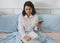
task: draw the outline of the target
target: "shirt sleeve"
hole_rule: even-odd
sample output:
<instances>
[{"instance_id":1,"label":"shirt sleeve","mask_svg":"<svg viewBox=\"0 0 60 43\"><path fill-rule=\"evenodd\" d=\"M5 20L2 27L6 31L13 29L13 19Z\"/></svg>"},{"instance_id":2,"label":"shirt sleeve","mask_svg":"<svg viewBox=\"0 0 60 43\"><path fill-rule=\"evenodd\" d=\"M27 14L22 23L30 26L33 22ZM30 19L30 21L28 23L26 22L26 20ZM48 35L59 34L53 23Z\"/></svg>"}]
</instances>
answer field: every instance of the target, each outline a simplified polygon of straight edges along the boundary
<instances>
[{"instance_id":1,"label":"shirt sleeve","mask_svg":"<svg viewBox=\"0 0 60 43\"><path fill-rule=\"evenodd\" d=\"M38 15L34 15L31 19L33 20L31 20L31 24L28 28L28 29L32 30L31 29L35 28L35 24L38 23Z\"/></svg>"},{"instance_id":2,"label":"shirt sleeve","mask_svg":"<svg viewBox=\"0 0 60 43\"><path fill-rule=\"evenodd\" d=\"M37 30L37 27L35 27L36 23L38 23L39 22L38 15L35 15L35 16L34 20L35 18L34 22L35 22L34 26L34 30Z\"/></svg>"},{"instance_id":3,"label":"shirt sleeve","mask_svg":"<svg viewBox=\"0 0 60 43\"><path fill-rule=\"evenodd\" d=\"M35 15L34 20L35 24L39 22L38 15Z\"/></svg>"},{"instance_id":4,"label":"shirt sleeve","mask_svg":"<svg viewBox=\"0 0 60 43\"><path fill-rule=\"evenodd\" d=\"M24 37L26 35L23 24L22 23L22 18L23 17L19 16L18 21L18 30L21 36Z\"/></svg>"}]
</instances>

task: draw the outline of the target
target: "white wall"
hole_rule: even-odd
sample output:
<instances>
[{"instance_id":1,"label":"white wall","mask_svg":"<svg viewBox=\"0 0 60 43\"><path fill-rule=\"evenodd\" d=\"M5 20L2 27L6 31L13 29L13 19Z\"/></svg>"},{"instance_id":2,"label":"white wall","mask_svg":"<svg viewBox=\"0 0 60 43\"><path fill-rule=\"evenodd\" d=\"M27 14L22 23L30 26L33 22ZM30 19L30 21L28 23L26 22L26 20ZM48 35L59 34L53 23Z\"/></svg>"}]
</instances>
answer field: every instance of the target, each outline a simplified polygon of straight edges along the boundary
<instances>
[{"instance_id":1,"label":"white wall","mask_svg":"<svg viewBox=\"0 0 60 43\"><path fill-rule=\"evenodd\" d=\"M29 0L32 1L34 3L35 7L45 7L52 8L56 8L56 7L60 8L60 4L59 6L60 0ZM17 0L19 1L19 5L20 7L23 6L24 2L28 0ZM22 4L22 5L21 6L21 4Z\"/></svg>"},{"instance_id":2,"label":"white wall","mask_svg":"<svg viewBox=\"0 0 60 43\"><path fill-rule=\"evenodd\" d=\"M60 0L29 0L32 1L34 3L35 7L42 7L55 8L60 8ZM22 8L24 3L28 0L0 0L0 8Z\"/></svg>"},{"instance_id":3,"label":"white wall","mask_svg":"<svg viewBox=\"0 0 60 43\"><path fill-rule=\"evenodd\" d=\"M0 0L0 8L18 8L18 0Z\"/></svg>"},{"instance_id":4,"label":"white wall","mask_svg":"<svg viewBox=\"0 0 60 43\"><path fill-rule=\"evenodd\" d=\"M60 0L29 0L32 1L37 11L37 12L42 13L49 13L56 14L60 14ZM28 0L18 0L19 4L19 7L21 10L19 11L23 11L22 10L21 8L23 8L23 6L25 2L26 1ZM45 8L45 9L44 10L44 8ZM39 9L40 9L40 10L39 11Z\"/></svg>"},{"instance_id":5,"label":"white wall","mask_svg":"<svg viewBox=\"0 0 60 43\"><path fill-rule=\"evenodd\" d=\"M14 9L12 8L18 8L18 0L0 0L0 15L1 13L1 12L8 13L6 14L10 14L14 13Z\"/></svg>"},{"instance_id":6,"label":"white wall","mask_svg":"<svg viewBox=\"0 0 60 43\"><path fill-rule=\"evenodd\" d=\"M56 13L60 14L60 0L29 0L32 1L37 11L40 11L41 14L41 12L44 13L51 13L58 14ZM10 13L17 13L15 14L20 13L21 13L24 3L28 0L0 0L0 11L5 11L7 14L7 12ZM41 10L38 10L39 9ZM53 10L50 10L51 9Z\"/></svg>"}]
</instances>

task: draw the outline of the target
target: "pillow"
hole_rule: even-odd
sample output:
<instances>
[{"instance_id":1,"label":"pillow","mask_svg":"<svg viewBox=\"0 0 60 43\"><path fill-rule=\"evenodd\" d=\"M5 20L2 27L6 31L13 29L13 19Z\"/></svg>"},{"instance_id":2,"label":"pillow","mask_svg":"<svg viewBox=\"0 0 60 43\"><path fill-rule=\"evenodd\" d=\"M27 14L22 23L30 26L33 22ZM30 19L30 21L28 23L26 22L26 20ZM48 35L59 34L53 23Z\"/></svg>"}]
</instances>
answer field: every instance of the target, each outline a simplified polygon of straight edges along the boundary
<instances>
[{"instance_id":1,"label":"pillow","mask_svg":"<svg viewBox=\"0 0 60 43\"><path fill-rule=\"evenodd\" d=\"M16 32L17 31L17 27L18 17L19 14L6 14L8 15L4 15L0 16L0 32Z\"/></svg>"},{"instance_id":2,"label":"pillow","mask_svg":"<svg viewBox=\"0 0 60 43\"><path fill-rule=\"evenodd\" d=\"M60 15L59 14L55 14L49 15L50 14L47 14L43 15L37 15L39 16L39 20L45 21L42 23L41 30L41 31L46 32L60 32Z\"/></svg>"}]
</instances>

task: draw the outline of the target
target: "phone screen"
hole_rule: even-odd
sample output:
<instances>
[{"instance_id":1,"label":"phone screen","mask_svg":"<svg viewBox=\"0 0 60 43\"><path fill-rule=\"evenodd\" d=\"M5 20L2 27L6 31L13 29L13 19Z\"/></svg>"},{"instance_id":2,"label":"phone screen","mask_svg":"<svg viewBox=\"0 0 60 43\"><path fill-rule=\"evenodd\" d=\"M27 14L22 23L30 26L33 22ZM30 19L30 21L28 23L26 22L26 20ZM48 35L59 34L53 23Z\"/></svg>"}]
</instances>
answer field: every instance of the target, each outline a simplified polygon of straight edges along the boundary
<instances>
[{"instance_id":1,"label":"phone screen","mask_svg":"<svg viewBox=\"0 0 60 43\"><path fill-rule=\"evenodd\" d=\"M43 21L39 21L40 24L44 22Z\"/></svg>"}]
</instances>

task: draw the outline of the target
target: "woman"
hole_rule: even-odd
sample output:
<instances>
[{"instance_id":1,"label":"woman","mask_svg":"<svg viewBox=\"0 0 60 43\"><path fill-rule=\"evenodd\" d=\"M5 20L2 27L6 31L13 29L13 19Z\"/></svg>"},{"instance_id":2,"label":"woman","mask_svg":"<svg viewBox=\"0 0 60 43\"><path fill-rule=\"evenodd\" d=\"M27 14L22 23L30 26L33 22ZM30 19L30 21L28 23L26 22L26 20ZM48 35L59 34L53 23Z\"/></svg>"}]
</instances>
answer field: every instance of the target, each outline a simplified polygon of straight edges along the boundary
<instances>
[{"instance_id":1,"label":"woman","mask_svg":"<svg viewBox=\"0 0 60 43\"><path fill-rule=\"evenodd\" d=\"M40 21L38 20L38 16L37 16L33 3L30 1L25 2L25 4L24 4L24 8L23 8L22 14L21 13L18 20L19 20L19 23L18 23L18 29L22 39L22 38L27 41L28 43L43 43L44 42L45 43L46 41L44 38L47 38L45 37L46 35L41 34L40 30L39 32L34 31L34 30L38 30L40 27L41 24L38 23ZM37 33L38 36L39 36L39 39L34 39L33 41L32 38L30 36L28 36L29 32L31 32L33 30L35 33ZM43 40L44 39L44 40ZM45 42L44 41L45 41Z\"/></svg>"}]
</instances>

